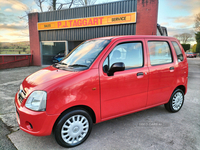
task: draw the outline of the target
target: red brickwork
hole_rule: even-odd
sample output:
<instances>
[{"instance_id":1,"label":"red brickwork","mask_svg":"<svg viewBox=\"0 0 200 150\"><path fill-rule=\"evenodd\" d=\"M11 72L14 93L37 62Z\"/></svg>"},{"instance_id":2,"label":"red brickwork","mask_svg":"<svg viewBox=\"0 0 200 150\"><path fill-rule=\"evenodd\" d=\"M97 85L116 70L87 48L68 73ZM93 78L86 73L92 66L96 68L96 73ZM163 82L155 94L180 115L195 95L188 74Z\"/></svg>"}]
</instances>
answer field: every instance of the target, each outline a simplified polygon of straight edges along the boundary
<instances>
[{"instance_id":1,"label":"red brickwork","mask_svg":"<svg viewBox=\"0 0 200 150\"><path fill-rule=\"evenodd\" d=\"M157 28L157 24L158 6L158 0L137 0L137 11L136 28L136 35L156 35Z\"/></svg>"},{"instance_id":2,"label":"red brickwork","mask_svg":"<svg viewBox=\"0 0 200 150\"><path fill-rule=\"evenodd\" d=\"M32 56L30 55L0 55L0 69L5 69L14 68L21 67L30 66L32 63Z\"/></svg>"},{"instance_id":3,"label":"red brickwork","mask_svg":"<svg viewBox=\"0 0 200 150\"><path fill-rule=\"evenodd\" d=\"M30 50L33 56L33 65L36 66L41 66L41 61L40 46L39 37L39 33L37 29L38 17L38 13L32 13L28 15L29 19L29 29L30 45Z\"/></svg>"}]
</instances>

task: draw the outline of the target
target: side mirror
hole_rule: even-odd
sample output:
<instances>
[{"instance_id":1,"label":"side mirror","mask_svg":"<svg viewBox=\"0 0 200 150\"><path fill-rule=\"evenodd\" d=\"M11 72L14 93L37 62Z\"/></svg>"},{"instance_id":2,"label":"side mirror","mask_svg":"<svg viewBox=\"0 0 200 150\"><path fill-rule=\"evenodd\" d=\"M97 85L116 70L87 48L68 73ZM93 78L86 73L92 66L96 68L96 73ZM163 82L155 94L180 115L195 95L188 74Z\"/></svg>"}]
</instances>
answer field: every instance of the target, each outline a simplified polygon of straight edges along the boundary
<instances>
[{"instance_id":1,"label":"side mirror","mask_svg":"<svg viewBox=\"0 0 200 150\"><path fill-rule=\"evenodd\" d=\"M113 76L115 72L122 71L126 70L125 69L125 66L123 62L118 62L113 64L112 65L110 69L109 68L107 75L109 76Z\"/></svg>"}]
</instances>

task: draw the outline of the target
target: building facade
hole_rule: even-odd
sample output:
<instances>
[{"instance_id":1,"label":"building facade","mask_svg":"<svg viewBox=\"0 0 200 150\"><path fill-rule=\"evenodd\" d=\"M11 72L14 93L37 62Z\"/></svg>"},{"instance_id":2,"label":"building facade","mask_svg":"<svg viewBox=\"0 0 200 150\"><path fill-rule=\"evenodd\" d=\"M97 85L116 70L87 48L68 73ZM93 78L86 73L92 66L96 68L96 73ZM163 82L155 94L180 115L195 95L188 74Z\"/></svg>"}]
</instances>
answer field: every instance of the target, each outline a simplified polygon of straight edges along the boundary
<instances>
[{"instance_id":1,"label":"building facade","mask_svg":"<svg viewBox=\"0 0 200 150\"><path fill-rule=\"evenodd\" d=\"M158 9L158 0L127 0L125 1L121 1L115 2L82 7L67 9L56 11L37 13L33 13L29 14L29 24L30 46L31 51L33 55L33 65L39 66L52 64L52 57L59 53L65 52L65 54L69 53L71 50L82 42L89 39L107 36L130 35L168 35L164 32L164 28L160 27L157 23Z\"/></svg>"}]
</instances>

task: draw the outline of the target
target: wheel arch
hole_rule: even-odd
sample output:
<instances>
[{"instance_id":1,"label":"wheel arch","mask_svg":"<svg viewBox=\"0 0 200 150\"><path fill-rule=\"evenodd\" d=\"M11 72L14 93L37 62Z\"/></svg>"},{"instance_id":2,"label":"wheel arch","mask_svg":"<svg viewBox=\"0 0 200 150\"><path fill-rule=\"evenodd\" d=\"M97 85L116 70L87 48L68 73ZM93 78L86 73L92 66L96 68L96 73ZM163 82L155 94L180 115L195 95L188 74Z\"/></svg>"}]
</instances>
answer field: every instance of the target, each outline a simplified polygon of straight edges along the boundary
<instances>
[{"instance_id":1,"label":"wheel arch","mask_svg":"<svg viewBox=\"0 0 200 150\"><path fill-rule=\"evenodd\" d=\"M180 85L176 87L173 92L168 102L164 104L166 110L170 112L174 113L179 111L183 105L184 101L184 94L186 93L186 89L185 86L181 85ZM176 92L180 92L180 90L183 95L182 102L181 100L181 105L179 106L174 106L176 107L180 107L178 108L174 108L172 100L175 98L173 98L176 93Z\"/></svg>"},{"instance_id":2,"label":"wheel arch","mask_svg":"<svg viewBox=\"0 0 200 150\"><path fill-rule=\"evenodd\" d=\"M176 87L173 92L177 89L181 89L185 95L186 93L186 87L184 85L180 85Z\"/></svg>"},{"instance_id":3,"label":"wheel arch","mask_svg":"<svg viewBox=\"0 0 200 150\"><path fill-rule=\"evenodd\" d=\"M53 132L55 127L55 126L60 119L61 118L67 113L73 110L76 110L81 109L87 111L90 115L93 121L93 123L96 123L96 116L93 110L93 109L90 108L90 107L83 105L76 105L78 106L74 106L67 109L62 112L56 120L53 127Z\"/></svg>"}]
</instances>

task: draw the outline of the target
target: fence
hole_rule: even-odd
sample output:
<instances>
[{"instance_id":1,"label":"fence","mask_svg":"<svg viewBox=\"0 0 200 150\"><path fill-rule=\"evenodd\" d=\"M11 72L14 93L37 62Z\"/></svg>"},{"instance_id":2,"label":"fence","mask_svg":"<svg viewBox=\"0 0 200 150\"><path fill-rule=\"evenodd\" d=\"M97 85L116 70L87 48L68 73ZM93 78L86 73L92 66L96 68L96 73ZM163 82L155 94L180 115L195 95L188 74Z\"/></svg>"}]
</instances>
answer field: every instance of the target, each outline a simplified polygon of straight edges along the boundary
<instances>
[{"instance_id":1,"label":"fence","mask_svg":"<svg viewBox=\"0 0 200 150\"><path fill-rule=\"evenodd\" d=\"M10 68L23 67L32 65L32 56L31 54L19 55L21 54L10 55L2 54L4 55L0 55L0 69L6 69Z\"/></svg>"}]
</instances>

